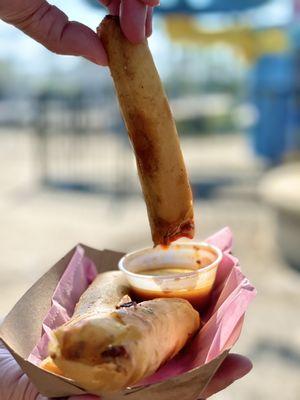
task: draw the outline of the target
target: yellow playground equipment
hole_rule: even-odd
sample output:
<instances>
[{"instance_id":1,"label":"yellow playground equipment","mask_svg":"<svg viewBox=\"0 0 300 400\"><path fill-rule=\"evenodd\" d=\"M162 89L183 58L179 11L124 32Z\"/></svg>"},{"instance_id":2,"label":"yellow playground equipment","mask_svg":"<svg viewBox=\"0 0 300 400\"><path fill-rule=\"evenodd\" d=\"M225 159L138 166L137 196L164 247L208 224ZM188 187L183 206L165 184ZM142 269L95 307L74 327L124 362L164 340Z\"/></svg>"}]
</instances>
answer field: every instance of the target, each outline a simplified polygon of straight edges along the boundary
<instances>
[{"instance_id":1,"label":"yellow playground equipment","mask_svg":"<svg viewBox=\"0 0 300 400\"><path fill-rule=\"evenodd\" d=\"M268 54L278 54L287 52L289 49L289 41L288 36L284 29L276 28L255 29L245 25L239 24L235 24L231 27L218 30L210 30L203 28L199 22L193 17L181 15L170 15L165 17L167 32L173 42L189 45L212 45L222 43L232 47L248 62L254 62L263 55Z\"/></svg>"}]
</instances>

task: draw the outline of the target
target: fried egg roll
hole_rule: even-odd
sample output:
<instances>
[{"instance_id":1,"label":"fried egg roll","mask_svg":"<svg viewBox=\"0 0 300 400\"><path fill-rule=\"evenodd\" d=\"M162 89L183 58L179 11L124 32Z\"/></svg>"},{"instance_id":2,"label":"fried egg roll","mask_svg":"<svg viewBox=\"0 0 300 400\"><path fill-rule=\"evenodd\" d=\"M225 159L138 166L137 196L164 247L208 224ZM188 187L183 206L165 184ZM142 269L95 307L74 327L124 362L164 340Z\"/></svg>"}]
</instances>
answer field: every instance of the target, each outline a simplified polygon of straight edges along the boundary
<instances>
[{"instance_id":1,"label":"fried egg roll","mask_svg":"<svg viewBox=\"0 0 300 400\"><path fill-rule=\"evenodd\" d=\"M49 349L51 358L58 369L67 377L72 379L80 386L90 393L98 395L118 391L134 384L155 372L160 366L179 352L189 339L198 330L200 323L199 313L192 307L188 301L181 299L157 299L137 304L133 302L115 298L118 302L112 310L112 304L101 304L97 298L97 289L102 297L101 279L97 279L92 285L82 296L70 321L54 331ZM124 294L122 290L113 289L114 293ZM118 284L116 278L113 283Z\"/></svg>"},{"instance_id":2,"label":"fried egg roll","mask_svg":"<svg viewBox=\"0 0 300 400\"><path fill-rule=\"evenodd\" d=\"M129 42L121 32L118 16L106 16L98 28L98 34L107 53L109 66L116 90L123 118L135 153L139 177L145 200L154 244L167 244L183 236L193 239L194 233L192 194L175 124L168 101L146 40L142 43L137 45Z\"/></svg>"}]
</instances>

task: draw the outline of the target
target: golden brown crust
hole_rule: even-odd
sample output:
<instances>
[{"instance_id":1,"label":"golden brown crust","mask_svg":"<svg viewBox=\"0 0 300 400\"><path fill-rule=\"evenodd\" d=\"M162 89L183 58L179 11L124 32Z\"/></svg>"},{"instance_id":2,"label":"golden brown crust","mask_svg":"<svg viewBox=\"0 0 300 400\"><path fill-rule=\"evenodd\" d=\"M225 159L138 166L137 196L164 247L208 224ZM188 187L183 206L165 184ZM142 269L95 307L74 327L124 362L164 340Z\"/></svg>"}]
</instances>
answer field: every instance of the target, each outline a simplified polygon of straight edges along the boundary
<instances>
[{"instance_id":1,"label":"golden brown crust","mask_svg":"<svg viewBox=\"0 0 300 400\"><path fill-rule=\"evenodd\" d=\"M135 153L140 180L146 203L154 244L167 244L182 236L193 237L194 233L192 194L180 146L176 128L170 107L146 41L137 45L131 44L124 36L121 31L118 18L113 16L106 16L98 29L98 34L102 41L108 56L110 70L113 78L122 113Z\"/></svg>"}]
</instances>

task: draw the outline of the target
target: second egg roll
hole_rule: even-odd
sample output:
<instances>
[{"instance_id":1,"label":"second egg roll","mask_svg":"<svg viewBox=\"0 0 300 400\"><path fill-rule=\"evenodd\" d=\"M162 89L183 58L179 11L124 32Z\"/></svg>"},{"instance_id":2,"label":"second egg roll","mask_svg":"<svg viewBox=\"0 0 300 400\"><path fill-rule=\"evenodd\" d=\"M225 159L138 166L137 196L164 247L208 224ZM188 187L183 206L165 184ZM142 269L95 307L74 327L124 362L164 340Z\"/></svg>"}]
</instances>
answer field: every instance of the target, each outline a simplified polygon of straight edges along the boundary
<instances>
[{"instance_id":1,"label":"second egg roll","mask_svg":"<svg viewBox=\"0 0 300 400\"><path fill-rule=\"evenodd\" d=\"M161 298L136 304L128 297L129 289L124 282L124 278L121 272L107 272L104 277L100 274L79 300L72 319L54 331L50 343L50 359L46 359L42 366L49 371L62 374L70 379L90 393L98 395L121 390L140 381L155 372L160 366L178 353L199 328L200 324L200 316L188 301L176 298L168 299ZM102 285L108 282L107 289Z\"/></svg>"}]
</instances>

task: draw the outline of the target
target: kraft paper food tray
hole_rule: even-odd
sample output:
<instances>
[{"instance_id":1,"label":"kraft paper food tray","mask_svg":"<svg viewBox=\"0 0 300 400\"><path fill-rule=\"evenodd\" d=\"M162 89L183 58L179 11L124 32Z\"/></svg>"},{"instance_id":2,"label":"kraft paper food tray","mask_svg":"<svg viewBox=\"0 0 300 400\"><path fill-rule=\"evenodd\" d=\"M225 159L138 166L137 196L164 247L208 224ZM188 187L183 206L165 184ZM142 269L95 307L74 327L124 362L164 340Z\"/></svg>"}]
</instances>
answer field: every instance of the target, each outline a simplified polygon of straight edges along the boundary
<instances>
[{"instance_id":1,"label":"kraft paper food tray","mask_svg":"<svg viewBox=\"0 0 300 400\"><path fill-rule=\"evenodd\" d=\"M51 306L51 298L63 274L76 251L75 247L34 284L25 294L6 317L0 329L0 336L3 341L17 362L42 395L49 397L61 397L87 393L70 380L47 372L27 360L28 356L41 338L43 320ZM182 400L196 400L201 392L207 385L222 362L227 356L229 349L225 349L220 355L204 365L157 383L138 386L110 396L102 396L102 400L110 399L147 400L173 400L175 394ZM102 251L96 250L84 245L79 245L84 249L85 255L91 259L99 272L117 269L117 264L123 253L107 250ZM239 322L238 332L234 341L238 338L242 326Z\"/></svg>"}]
</instances>

